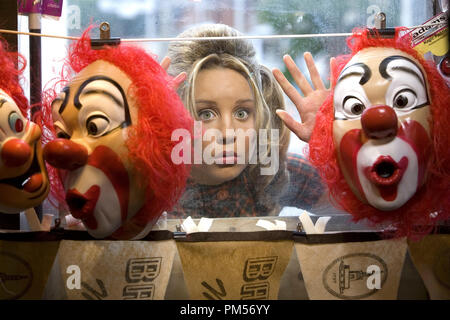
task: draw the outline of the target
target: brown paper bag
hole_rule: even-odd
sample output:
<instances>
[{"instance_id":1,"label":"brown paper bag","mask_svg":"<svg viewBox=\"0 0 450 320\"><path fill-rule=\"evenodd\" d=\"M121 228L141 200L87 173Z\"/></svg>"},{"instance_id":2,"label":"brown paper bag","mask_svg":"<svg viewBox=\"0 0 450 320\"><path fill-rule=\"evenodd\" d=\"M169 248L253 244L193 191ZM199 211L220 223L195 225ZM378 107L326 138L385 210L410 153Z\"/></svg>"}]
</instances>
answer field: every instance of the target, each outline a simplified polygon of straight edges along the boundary
<instances>
[{"instance_id":1,"label":"brown paper bag","mask_svg":"<svg viewBox=\"0 0 450 320\"><path fill-rule=\"evenodd\" d=\"M428 291L430 299L441 299L450 300L450 234L437 234L435 235L428 235L418 242L410 241L408 242L409 250L412 260L423 281Z\"/></svg>"},{"instance_id":2,"label":"brown paper bag","mask_svg":"<svg viewBox=\"0 0 450 320\"><path fill-rule=\"evenodd\" d=\"M317 244L294 243L296 250L309 298L316 299L396 299L407 247L406 240L402 238L397 240L387 240L360 242Z\"/></svg>"},{"instance_id":3,"label":"brown paper bag","mask_svg":"<svg viewBox=\"0 0 450 320\"><path fill-rule=\"evenodd\" d=\"M181 259L185 279L191 299L228 300L234 300L277 299L281 278L292 254L293 246L293 241L289 240L281 241L229 241L207 242L177 242L178 251Z\"/></svg>"},{"instance_id":4,"label":"brown paper bag","mask_svg":"<svg viewBox=\"0 0 450 320\"><path fill-rule=\"evenodd\" d=\"M59 280L59 285L52 279L56 293L47 285L47 298L54 299L96 299L101 300L124 299L149 299L159 300L163 299L171 272L176 246L173 240L155 241L71 241L65 240L61 242L57 258L53 267L52 276ZM60 289L64 288L63 294Z\"/></svg>"},{"instance_id":5,"label":"brown paper bag","mask_svg":"<svg viewBox=\"0 0 450 320\"><path fill-rule=\"evenodd\" d=\"M29 242L27 241L0 241L0 300L21 299L41 299L49 274L57 252L59 243L58 241Z\"/></svg>"}]
</instances>

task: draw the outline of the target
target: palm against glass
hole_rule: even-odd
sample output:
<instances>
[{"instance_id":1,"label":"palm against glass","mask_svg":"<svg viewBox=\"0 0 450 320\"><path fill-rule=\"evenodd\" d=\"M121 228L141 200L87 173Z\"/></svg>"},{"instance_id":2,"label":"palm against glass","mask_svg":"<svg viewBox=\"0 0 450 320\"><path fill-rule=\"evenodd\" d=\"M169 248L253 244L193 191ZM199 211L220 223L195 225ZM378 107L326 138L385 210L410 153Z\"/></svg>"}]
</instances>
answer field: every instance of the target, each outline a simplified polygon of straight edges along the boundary
<instances>
[{"instance_id":1,"label":"palm against glass","mask_svg":"<svg viewBox=\"0 0 450 320\"><path fill-rule=\"evenodd\" d=\"M311 136L314 126L316 113L331 91L325 87L316 67L311 53L305 51L304 57L314 89L289 55L284 55L283 60L288 70L291 74L296 84L297 84L304 96L290 83L279 69L273 69L273 74L280 86L296 107L303 122L297 122L290 114L285 111L280 109L276 111L277 115L281 118L288 128L292 131L303 141L308 142ZM334 69L336 64L335 59L331 57L330 62L330 70Z\"/></svg>"}]
</instances>

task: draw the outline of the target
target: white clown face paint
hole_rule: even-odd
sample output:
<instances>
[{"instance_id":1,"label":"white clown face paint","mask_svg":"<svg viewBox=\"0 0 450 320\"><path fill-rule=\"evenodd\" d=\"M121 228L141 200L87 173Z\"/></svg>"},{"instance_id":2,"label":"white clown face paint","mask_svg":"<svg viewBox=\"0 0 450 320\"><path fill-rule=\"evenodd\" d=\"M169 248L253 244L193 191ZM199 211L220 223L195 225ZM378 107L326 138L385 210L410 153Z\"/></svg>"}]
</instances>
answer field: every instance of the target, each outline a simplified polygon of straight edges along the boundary
<instances>
[{"instance_id":1,"label":"white clown face paint","mask_svg":"<svg viewBox=\"0 0 450 320\"><path fill-rule=\"evenodd\" d=\"M86 67L74 77L68 86L53 103L52 108L55 129L61 145L66 146L70 157L65 161L52 163L52 148L48 148L48 161L56 167L67 170L65 184L66 200L74 217L81 220L91 235L96 238L104 238L109 236L120 237L122 227L128 223L141 209L145 201L145 188L142 188L141 180L129 158L126 143L128 126L137 121L137 103L127 94L132 81L119 69L106 61L99 60ZM56 155L59 149L55 144Z\"/></svg>"},{"instance_id":2,"label":"white clown face paint","mask_svg":"<svg viewBox=\"0 0 450 320\"><path fill-rule=\"evenodd\" d=\"M431 141L428 121L430 117L428 84L421 66L415 59L399 50L388 48L369 48L361 51L352 58L344 68L338 79L334 94L334 103L335 119L333 123L333 135L340 167L347 182L357 197L362 201L380 210L388 211L398 209L414 196L418 189L424 184L430 156Z\"/></svg>"}]
</instances>

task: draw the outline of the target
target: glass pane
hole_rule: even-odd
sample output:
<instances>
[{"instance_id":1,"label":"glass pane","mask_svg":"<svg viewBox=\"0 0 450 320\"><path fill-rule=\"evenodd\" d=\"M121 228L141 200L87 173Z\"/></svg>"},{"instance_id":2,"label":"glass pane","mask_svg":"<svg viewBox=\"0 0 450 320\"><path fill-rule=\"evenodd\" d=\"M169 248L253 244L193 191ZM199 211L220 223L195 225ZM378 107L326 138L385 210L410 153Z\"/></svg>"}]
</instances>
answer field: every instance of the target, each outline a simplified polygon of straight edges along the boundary
<instances>
[{"instance_id":1,"label":"glass pane","mask_svg":"<svg viewBox=\"0 0 450 320\"><path fill-rule=\"evenodd\" d=\"M329 61L330 57L347 53L345 36L312 37L300 39L288 39L277 37L282 35L305 34L350 33L354 27L374 26L374 15L381 11L387 13L387 27L400 26L413 26L421 24L432 16L432 1L412 0L353 0L339 1L317 0L167 0L163 1L151 0L144 1L136 0L119 1L109 0L64 0L63 15L59 21L43 19L42 33L75 36L80 36L81 32L90 25L108 21L111 26L111 36L126 39L151 38L173 38L190 27L206 23L223 23L235 28L245 35L258 36L273 36L269 39L250 39L255 49L257 61L270 69L277 68L281 69L288 79L293 82L281 58L286 54L290 54L304 74L309 77L302 53L308 51L313 54L319 73L328 87ZM217 189L202 187L186 191L203 193L213 192L214 201L203 203L205 212L216 212L211 216L222 217L252 215L256 212L262 215L263 211L240 212L245 203L245 190L232 188L226 193L216 193ZM58 75L59 67L67 51L69 40L43 38L43 84ZM314 208L309 205L303 207L301 201L294 202L282 211L284 215L298 215L304 207L309 211L318 215L343 214L328 204ZM157 55L160 60L166 55L170 41L135 42ZM306 145L291 132L288 153L303 155ZM298 185L286 187L292 193L296 193L303 199L307 199L314 188L315 182L311 181L304 184L304 195L297 189ZM286 109L296 120L301 120L295 107L289 99L285 97ZM186 215L209 216L200 210L203 206L197 205ZM187 194L186 203L195 204L196 196ZM269 215L278 215L285 205L274 211L265 212ZM22 29L26 31L26 18L22 16ZM23 52L27 52L26 44L22 41L21 47ZM97 31L93 31L93 37L98 36ZM217 207L211 208L212 203Z\"/></svg>"}]
</instances>

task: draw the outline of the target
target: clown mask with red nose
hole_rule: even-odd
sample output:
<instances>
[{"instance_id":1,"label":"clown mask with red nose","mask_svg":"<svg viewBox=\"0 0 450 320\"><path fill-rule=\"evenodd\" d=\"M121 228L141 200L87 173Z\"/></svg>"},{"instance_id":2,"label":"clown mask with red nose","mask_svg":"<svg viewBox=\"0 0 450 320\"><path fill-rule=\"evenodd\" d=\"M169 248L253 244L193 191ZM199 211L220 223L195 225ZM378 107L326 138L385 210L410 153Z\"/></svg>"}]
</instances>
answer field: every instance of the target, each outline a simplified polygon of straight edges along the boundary
<instances>
[{"instance_id":1,"label":"clown mask with red nose","mask_svg":"<svg viewBox=\"0 0 450 320\"><path fill-rule=\"evenodd\" d=\"M450 94L442 78L433 66L429 64L411 47L409 38L399 36L400 29L396 29L395 38L385 38L365 30L357 30L347 42L351 50L351 55L338 57L338 64L332 75L334 86L332 93L319 110L309 145L309 157L327 183L332 197L339 207L352 214L355 221L365 218L377 224L389 225L395 229L397 236L412 236L427 234L439 222L450 218L450 154L448 128L450 124L450 112L448 105Z\"/></svg>"},{"instance_id":2,"label":"clown mask with red nose","mask_svg":"<svg viewBox=\"0 0 450 320\"><path fill-rule=\"evenodd\" d=\"M5 41L0 38L0 160L0 212L7 213L17 213L26 209L35 207L41 204L47 196L50 188L47 172L42 155L41 138L41 128L27 118L29 105L19 81L22 80L22 73L26 63L25 59L17 53L9 52ZM21 68L16 67L15 60L16 61Z\"/></svg>"},{"instance_id":3,"label":"clown mask with red nose","mask_svg":"<svg viewBox=\"0 0 450 320\"><path fill-rule=\"evenodd\" d=\"M333 136L340 166L347 181L353 191L361 201L368 203L377 209L387 211L396 209L404 205L424 183L431 150L431 141L429 125L430 112L428 87L424 72L414 58L398 50L390 48L369 48L359 52L345 66L338 79L335 90L334 101L335 119L333 123Z\"/></svg>"},{"instance_id":4,"label":"clown mask with red nose","mask_svg":"<svg viewBox=\"0 0 450 320\"><path fill-rule=\"evenodd\" d=\"M164 210L169 210L181 194L189 172L183 165L175 165L171 159L171 152L177 141L171 141L172 131L179 128L191 130L191 119L169 82L169 77L154 59L140 48L122 45L95 50L90 47L89 38L86 31L81 40L72 47L69 66L76 74L46 108L51 109L56 138L44 147L44 159L59 170L64 185L65 199L73 217L81 220L89 233L96 238L131 239L145 235Z\"/></svg>"},{"instance_id":5,"label":"clown mask with red nose","mask_svg":"<svg viewBox=\"0 0 450 320\"><path fill-rule=\"evenodd\" d=\"M4 90L0 89L0 204L0 212L9 213L16 213L25 209L34 207L40 204L46 197L49 191L49 183L42 155L41 140L41 129L34 123L26 119L19 108L16 103Z\"/></svg>"}]
</instances>

